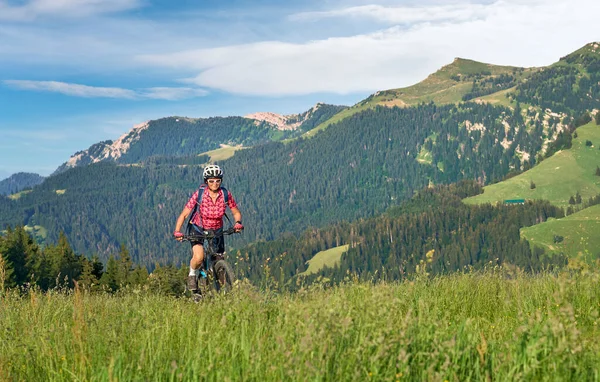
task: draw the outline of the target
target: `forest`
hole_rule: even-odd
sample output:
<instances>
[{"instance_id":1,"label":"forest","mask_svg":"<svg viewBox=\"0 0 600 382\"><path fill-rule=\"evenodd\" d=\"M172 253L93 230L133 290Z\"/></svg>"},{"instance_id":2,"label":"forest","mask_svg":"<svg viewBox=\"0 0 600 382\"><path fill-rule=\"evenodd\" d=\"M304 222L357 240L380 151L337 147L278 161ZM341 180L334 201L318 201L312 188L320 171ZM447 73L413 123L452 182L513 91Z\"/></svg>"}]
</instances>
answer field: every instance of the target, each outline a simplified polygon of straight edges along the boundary
<instances>
[{"instance_id":1,"label":"forest","mask_svg":"<svg viewBox=\"0 0 600 382\"><path fill-rule=\"evenodd\" d=\"M482 187L474 181L462 181L455 184L422 189L414 197L387 211L383 215L353 222L343 222L320 229L312 228L297 236L289 234L272 241L256 242L229 252L228 256L239 277L259 286L269 285L286 290L296 290L299 286L309 284L320 276L339 283L350 274L365 280L391 279L400 280L425 267L433 274L446 274L465 269L479 269L495 265L512 266L532 273L566 265L567 259L561 255L547 255L542 248L532 248L528 242L520 238L519 229L528 226L564 216L564 211L543 201L528 202L523 205L466 205L461 202L462 198L480 193ZM156 263L151 268L135 264L124 244L102 263L97 256L91 258L75 253L64 234L60 233L57 243L40 247L22 226L16 226L0 237L0 251L3 255L4 282L8 286L35 285L43 290L61 287L73 288L74 281L93 290L115 291L128 286L144 286L157 292L178 295L183 293L183 281L187 271L187 264ZM308 276L298 275L306 269L306 261L320 251L349 243L349 249L335 268L325 268L316 274ZM600 197L592 200L587 204L600 202ZM189 260L189 250L186 245L185 252Z\"/></svg>"},{"instance_id":2,"label":"forest","mask_svg":"<svg viewBox=\"0 0 600 382\"><path fill-rule=\"evenodd\" d=\"M286 143L272 142L237 152L235 156L221 163L225 171L224 186L232 192L242 211L247 229L243 236L232 241L234 248L259 240L272 240L285 233L298 234L309 228L374 216L410 197L418 190L430 184L452 183L464 179L476 179L482 184L500 180L510 172L521 171L531 166L543 144L537 128L526 128L523 116L507 108L485 104L466 103L457 105L424 104L406 109L379 107L356 115L331 126L310 139L298 139ZM0 226L23 224L33 228L42 226L45 231L38 237L50 243L56 242L62 230L76 251L92 257L96 253L103 262L124 244L136 263L151 267L156 263L180 263L185 257L169 238L176 218L189 196L198 188L202 166L194 157L172 159L153 157L134 165L103 163L74 168L52 177L17 200L0 198ZM518 151L531 151L531 160L524 161ZM419 160L421 154L429 152L430 162ZM512 142L505 148L499 141ZM546 130L551 131L556 125L550 125Z\"/></svg>"}]
</instances>

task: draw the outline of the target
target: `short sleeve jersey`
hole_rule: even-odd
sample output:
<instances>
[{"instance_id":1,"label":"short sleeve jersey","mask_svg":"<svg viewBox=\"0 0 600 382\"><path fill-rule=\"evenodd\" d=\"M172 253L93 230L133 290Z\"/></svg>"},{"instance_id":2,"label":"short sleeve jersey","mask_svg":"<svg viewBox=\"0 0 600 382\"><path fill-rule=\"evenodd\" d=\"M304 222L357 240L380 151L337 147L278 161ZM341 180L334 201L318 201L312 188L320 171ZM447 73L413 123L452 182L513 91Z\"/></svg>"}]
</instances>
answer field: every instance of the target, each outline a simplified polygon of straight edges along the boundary
<instances>
[{"instance_id":1,"label":"short sleeve jersey","mask_svg":"<svg viewBox=\"0 0 600 382\"><path fill-rule=\"evenodd\" d=\"M228 190L228 202L226 206L223 194L223 189L221 188L215 201L211 200L209 188L205 187L200 207L190 220L192 224L205 229L218 229L223 227L223 217L228 205L230 209L237 208L237 205L231 193ZM199 190L196 190L186 204L185 207L193 210L198 201Z\"/></svg>"}]
</instances>

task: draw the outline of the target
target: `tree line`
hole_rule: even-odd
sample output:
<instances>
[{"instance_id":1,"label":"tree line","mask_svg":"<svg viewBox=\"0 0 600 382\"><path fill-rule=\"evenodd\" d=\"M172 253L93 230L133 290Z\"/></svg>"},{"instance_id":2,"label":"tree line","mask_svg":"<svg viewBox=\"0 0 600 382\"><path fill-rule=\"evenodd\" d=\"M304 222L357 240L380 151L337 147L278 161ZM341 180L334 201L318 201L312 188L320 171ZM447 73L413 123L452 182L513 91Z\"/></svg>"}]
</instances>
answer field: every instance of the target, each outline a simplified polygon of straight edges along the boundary
<instances>
[{"instance_id":1,"label":"tree line","mask_svg":"<svg viewBox=\"0 0 600 382\"><path fill-rule=\"evenodd\" d=\"M115 292L129 288L143 288L158 293L180 295L184 292L184 277L187 273L187 268L179 268L172 265L156 265L150 275L146 267L134 264L126 247L122 245L119 252L109 257L104 265L96 256L90 258L74 252L65 235L61 233L57 243L40 247L23 226L9 227L0 237L0 291L9 288L29 288L36 287L43 291L54 289L72 289L76 284L89 291Z\"/></svg>"}]
</instances>

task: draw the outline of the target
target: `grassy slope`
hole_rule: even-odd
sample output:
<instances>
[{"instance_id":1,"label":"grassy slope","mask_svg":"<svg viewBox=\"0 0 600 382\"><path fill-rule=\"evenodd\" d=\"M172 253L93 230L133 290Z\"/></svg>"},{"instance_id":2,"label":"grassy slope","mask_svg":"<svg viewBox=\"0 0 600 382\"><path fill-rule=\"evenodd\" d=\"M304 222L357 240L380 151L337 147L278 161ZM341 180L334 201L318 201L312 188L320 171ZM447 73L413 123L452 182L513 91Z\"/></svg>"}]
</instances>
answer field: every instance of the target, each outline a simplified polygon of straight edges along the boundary
<instances>
[{"instance_id":1,"label":"grassy slope","mask_svg":"<svg viewBox=\"0 0 600 382\"><path fill-rule=\"evenodd\" d=\"M20 192L9 195L8 194L8 198L14 200L18 200L21 196L29 193L33 191L31 190L23 190L25 191L20 191Z\"/></svg>"},{"instance_id":2,"label":"grassy slope","mask_svg":"<svg viewBox=\"0 0 600 382\"><path fill-rule=\"evenodd\" d=\"M143 291L123 295L64 293L51 292L46 296L34 291L24 294L0 291L0 381L198 381L310 381L435 381L592 380L599 375L600 333L600 286L598 273L564 276L508 274L498 271L485 274L457 274L429 279L422 277L391 284L350 283L336 288L315 287L293 295L263 294L246 289L225 297L195 304L186 299L149 295Z\"/></svg>"},{"instance_id":3,"label":"grassy slope","mask_svg":"<svg viewBox=\"0 0 600 382\"><path fill-rule=\"evenodd\" d=\"M198 155L208 155L210 158L210 162L221 161L232 157L236 151L246 148L242 146L233 146L223 145L223 147L200 154Z\"/></svg>"},{"instance_id":4,"label":"grassy slope","mask_svg":"<svg viewBox=\"0 0 600 382\"><path fill-rule=\"evenodd\" d=\"M595 176L596 166L600 166L600 127L593 122L577 129L578 138L573 140L573 147L569 150L564 150L545 160L533 168L517 176L501 182L485 187L483 194L465 199L466 203L476 204L489 202L493 203L509 199L545 199L558 206L567 207L570 196L580 192L584 200L600 193L600 177ZM592 141L594 145L590 147L585 146L586 139ZM531 180L536 184L536 189L530 189Z\"/></svg>"},{"instance_id":5,"label":"grassy slope","mask_svg":"<svg viewBox=\"0 0 600 382\"><path fill-rule=\"evenodd\" d=\"M522 237L526 238L532 245L538 245L552 252L563 252L571 258L581 256L587 260L592 259L596 259L600 253L600 205L595 205L561 219L554 219L531 227L523 228L521 232ZM554 235L564 236L564 240L560 243L554 243Z\"/></svg>"},{"instance_id":6,"label":"grassy slope","mask_svg":"<svg viewBox=\"0 0 600 382\"><path fill-rule=\"evenodd\" d=\"M323 251L319 252L313 256L313 258L307 261L309 265L306 271L299 274L300 275L309 275L317 272L326 266L329 267L333 267L339 262L342 255L344 253L349 249L349 245L344 245L336 247Z\"/></svg>"},{"instance_id":7,"label":"grassy slope","mask_svg":"<svg viewBox=\"0 0 600 382\"><path fill-rule=\"evenodd\" d=\"M483 71L489 71L493 77L502 74L512 74L514 67L506 66L499 66L458 58L454 62L442 68L419 83L408 87L377 92L372 96L341 112L304 134L303 137L309 137L332 124L369 108L373 108L379 105L391 107L396 106L400 107L416 105L423 102L427 103L432 101L438 104L455 103L462 101L462 96L470 91L472 87L471 82L458 82L452 79L452 76L460 74L466 75L479 73ZM505 95L507 91L501 91L501 95L493 97L487 96L481 98L482 100L506 105L510 104ZM529 75L534 69L525 69L523 73L517 74L518 78L523 78Z\"/></svg>"},{"instance_id":8,"label":"grassy slope","mask_svg":"<svg viewBox=\"0 0 600 382\"><path fill-rule=\"evenodd\" d=\"M504 90L488 95L477 98L474 101L480 100L484 102L490 103L496 105L504 106L511 109L515 107L515 102L508 99L505 94L513 92L516 90L516 86L508 89ZM521 110L526 109L530 105L521 104Z\"/></svg>"}]
</instances>

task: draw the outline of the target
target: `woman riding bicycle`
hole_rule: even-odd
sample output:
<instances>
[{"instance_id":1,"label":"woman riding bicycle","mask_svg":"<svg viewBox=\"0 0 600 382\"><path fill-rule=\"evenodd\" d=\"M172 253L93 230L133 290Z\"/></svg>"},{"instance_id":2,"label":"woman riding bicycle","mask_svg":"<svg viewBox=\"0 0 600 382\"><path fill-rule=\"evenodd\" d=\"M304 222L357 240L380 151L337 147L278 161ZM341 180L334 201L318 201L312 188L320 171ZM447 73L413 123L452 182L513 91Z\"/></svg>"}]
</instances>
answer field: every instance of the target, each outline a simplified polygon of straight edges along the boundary
<instances>
[{"instance_id":1,"label":"woman riding bicycle","mask_svg":"<svg viewBox=\"0 0 600 382\"><path fill-rule=\"evenodd\" d=\"M198 232L202 232L206 230L212 230L218 233L223 227L223 219L227 205L232 213L235 221L234 230L238 232L243 231L242 216L231 193L220 185L224 174L218 165L209 165L204 168L203 175L204 183L189 199L178 218L173 235L176 239L181 241L184 236L181 230L186 218L194 211L195 212L189 221L192 229ZM190 271L187 281L188 288L193 294L198 292L198 277L204 257L204 239L199 239L191 242L192 248L192 258L190 262ZM222 255L224 251L224 235L215 235L212 244L216 249L216 253Z\"/></svg>"}]
</instances>

